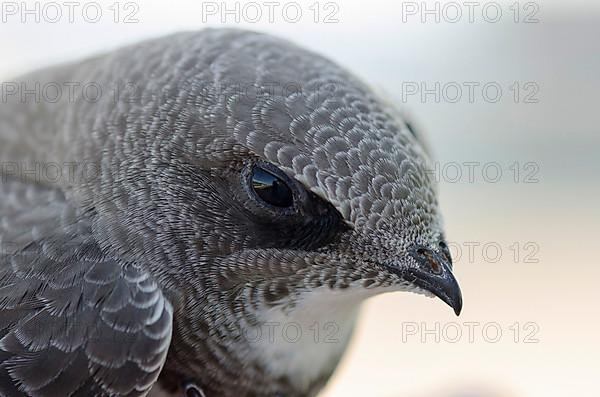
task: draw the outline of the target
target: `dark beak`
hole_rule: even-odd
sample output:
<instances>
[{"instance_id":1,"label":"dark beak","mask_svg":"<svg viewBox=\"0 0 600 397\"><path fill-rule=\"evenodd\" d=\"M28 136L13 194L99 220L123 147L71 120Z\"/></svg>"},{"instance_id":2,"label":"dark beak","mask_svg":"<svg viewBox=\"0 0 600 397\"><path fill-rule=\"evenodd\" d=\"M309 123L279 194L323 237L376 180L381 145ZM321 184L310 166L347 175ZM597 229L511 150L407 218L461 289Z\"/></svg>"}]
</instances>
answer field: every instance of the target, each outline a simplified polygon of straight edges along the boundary
<instances>
[{"instance_id":1,"label":"dark beak","mask_svg":"<svg viewBox=\"0 0 600 397\"><path fill-rule=\"evenodd\" d=\"M450 259L440 252L421 246L417 246L410 250L411 255L416 259L419 266L416 268L407 270L403 277L421 288L430 292L452 307L457 317L462 309L462 295L459 285L452 272Z\"/></svg>"}]
</instances>

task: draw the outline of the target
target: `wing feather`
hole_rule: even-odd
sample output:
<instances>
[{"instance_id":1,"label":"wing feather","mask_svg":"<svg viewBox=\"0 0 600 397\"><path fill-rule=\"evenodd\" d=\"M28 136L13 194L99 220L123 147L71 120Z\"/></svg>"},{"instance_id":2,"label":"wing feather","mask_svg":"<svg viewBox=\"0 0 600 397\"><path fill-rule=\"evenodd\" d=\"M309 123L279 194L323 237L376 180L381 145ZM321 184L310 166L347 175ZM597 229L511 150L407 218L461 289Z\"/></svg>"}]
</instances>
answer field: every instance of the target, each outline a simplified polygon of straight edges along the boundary
<instances>
[{"instance_id":1,"label":"wing feather","mask_svg":"<svg viewBox=\"0 0 600 397\"><path fill-rule=\"evenodd\" d=\"M145 396L156 381L164 363L171 339L173 309L153 277L139 264L122 262L117 258L104 254L92 236L89 225L69 209L64 196L40 186L30 186L17 182L0 183L0 196L10 198L0 208L0 241L3 245L0 261L0 395L52 397L79 396ZM16 197L26 198L19 202Z\"/></svg>"}]
</instances>

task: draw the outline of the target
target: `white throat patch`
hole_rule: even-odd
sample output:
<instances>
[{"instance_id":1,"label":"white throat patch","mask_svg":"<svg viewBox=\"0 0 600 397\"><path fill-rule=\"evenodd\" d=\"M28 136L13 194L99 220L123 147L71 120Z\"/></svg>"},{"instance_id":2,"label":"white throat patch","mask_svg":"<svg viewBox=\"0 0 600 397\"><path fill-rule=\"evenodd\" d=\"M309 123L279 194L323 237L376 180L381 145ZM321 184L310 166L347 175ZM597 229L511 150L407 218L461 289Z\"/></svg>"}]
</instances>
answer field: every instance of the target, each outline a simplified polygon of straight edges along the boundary
<instances>
[{"instance_id":1,"label":"white throat patch","mask_svg":"<svg viewBox=\"0 0 600 397\"><path fill-rule=\"evenodd\" d=\"M369 297L385 292L381 289L366 289L359 285L342 290L332 290L324 286L304 293L296 302L294 307L279 306L267 307L255 313L262 322L262 326L249 328L244 337L248 340L250 348L249 358L260 362L274 377L287 376L294 386L303 390L307 389L311 383L332 370L343 353L350 339L358 313L360 303Z\"/></svg>"}]
</instances>

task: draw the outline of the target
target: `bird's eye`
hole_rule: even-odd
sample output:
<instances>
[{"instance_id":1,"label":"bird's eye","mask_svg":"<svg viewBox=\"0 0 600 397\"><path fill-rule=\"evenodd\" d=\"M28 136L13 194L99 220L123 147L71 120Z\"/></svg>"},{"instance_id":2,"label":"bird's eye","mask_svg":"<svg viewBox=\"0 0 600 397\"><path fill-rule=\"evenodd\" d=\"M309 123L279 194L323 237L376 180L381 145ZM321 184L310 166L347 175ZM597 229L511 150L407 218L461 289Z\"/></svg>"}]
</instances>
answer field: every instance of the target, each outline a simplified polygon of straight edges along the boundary
<instances>
[{"instance_id":1,"label":"bird's eye","mask_svg":"<svg viewBox=\"0 0 600 397\"><path fill-rule=\"evenodd\" d=\"M252 172L251 179L251 184L252 188L259 198L265 202L273 206L283 208L291 207L293 204L293 195L292 191L285 181L272 173L258 166L255 166Z\"/></svg>"},{"instance_id":2,"label":"bird's eye","mask_svg":"<svg viewBox=\"0 0 600 397\"><path fill-rule=\"evenodd\" d=\"M205 395L203 391L196 385L192 383L188 382L187 381L184 385L184 393L185 397L205 397Z\"/></svg>"}]
</instances>

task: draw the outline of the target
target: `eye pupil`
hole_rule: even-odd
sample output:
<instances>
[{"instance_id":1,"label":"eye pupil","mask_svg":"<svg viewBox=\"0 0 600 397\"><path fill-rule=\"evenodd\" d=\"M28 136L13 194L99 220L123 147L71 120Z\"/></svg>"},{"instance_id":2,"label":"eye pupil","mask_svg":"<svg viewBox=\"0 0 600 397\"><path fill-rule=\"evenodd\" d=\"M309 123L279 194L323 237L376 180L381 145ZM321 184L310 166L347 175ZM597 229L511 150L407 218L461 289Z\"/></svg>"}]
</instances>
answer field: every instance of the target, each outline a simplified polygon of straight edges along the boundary
<instances>
[{"instance_id":1,"label":"eye pupil","mask_svg":"<svg viewBox=\"0 0 600 397\"><path fill-rule=\"evenodd\" d=\"M184 392L186 397L205 397L205 395L201 389L199 387L192 383L186 382L184 385Z\"/></svg>"},{"instance_id":2,"label":"eye pupil","mask_svg":"<svg viewBox=\"0 0 600 397\"><path fill-rule=\"evenodd\" d=\"M293 205L293 195L291 190L283 180L270 172L259 167L255 167L252 174L252 187L258 196L267 203L274 206L284 208L289 207Z\"/></svg>"}]
</instances>

